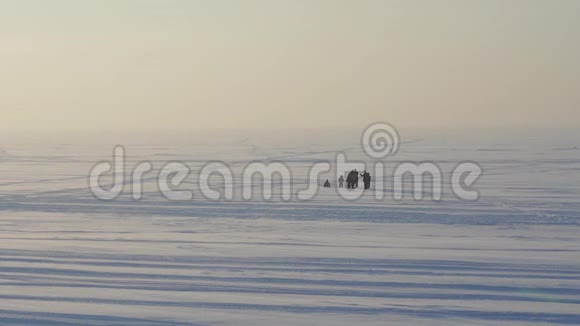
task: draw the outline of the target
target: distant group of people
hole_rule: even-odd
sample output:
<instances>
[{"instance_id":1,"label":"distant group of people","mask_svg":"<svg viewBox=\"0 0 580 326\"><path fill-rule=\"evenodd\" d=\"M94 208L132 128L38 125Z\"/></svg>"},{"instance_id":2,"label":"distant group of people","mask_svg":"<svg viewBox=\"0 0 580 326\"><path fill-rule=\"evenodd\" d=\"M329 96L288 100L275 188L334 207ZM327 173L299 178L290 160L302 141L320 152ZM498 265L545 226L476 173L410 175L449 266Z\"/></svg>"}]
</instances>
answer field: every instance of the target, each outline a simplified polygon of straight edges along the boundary
<instances>
[{"instance_id":1,"label":"distant group of people","mask_svg":"<svg viewBox=\"0 0 580 326\"><path fill-rule=\"evenodd\" d=\"M346 188L351 189L358 188L359 183L359 172L355 169L350 171L347 175L346 179L342 175L338 178L338 182L339 188L343 188L346 181ZM360 174L363 180L364 189L369 189L371 182L371 174L366 171ZM326 180L323 186L328 188L331 186L329 180Z\"/></svg>"}]
</instances>

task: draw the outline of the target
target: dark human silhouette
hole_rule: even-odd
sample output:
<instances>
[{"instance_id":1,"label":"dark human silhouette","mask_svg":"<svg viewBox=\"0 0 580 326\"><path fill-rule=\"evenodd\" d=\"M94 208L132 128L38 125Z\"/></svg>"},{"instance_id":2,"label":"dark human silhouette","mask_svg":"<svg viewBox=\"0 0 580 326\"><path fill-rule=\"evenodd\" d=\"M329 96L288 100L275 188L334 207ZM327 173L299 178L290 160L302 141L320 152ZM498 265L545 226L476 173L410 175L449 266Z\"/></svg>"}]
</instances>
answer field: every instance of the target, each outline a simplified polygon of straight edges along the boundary
<instances>
[{"instance_id":1,"label":"dark human silhouette","mask_svg":"<svg viewBox=\"0 0 580 326\"><path fill-rule=\"evenodd\" d=\"M352 172L352 171L348 173L347 176L346 180L347 184L347 189L350 189L351 188L352 178L351 176Z\"/></svg>"},{"instance_id":2,"label":"dark human silhouette","mask_svg":"<svg viewBox=\"0 0 580 326\"><path fill-rule=\"evenodd\" d=\"M339 186L339 188L343 188L345 179L343 179L345 178L341 175L338 180Z\"/></svg>"},{"instance_id":3,"label":"dark human silhouette","mask_svg":"<svg viewBox=\"0 0 580 326\"><path fill-rule=\"evenodd\" d=\"M353 188L354 180L353 174L353 170L352 170L348 173L347 178L347 187L348 189L352 189Z\"/></svg>"},{"instance_id":4,"label":"dark human silhouette","mask_svg":"<svg viewBox=\"0 0 580 326\"><path fill-rule=\"evenodd\" d=\"M325 189L326 188L330 188L331 186L329 180L327 179L324 184Z\"/></svg>"},{"instance_id":5,"label":"dark human silhouette","mask_svg":"<svg viewBox=\"0 0 580 326\"><path fill-rule=\"evenodd\" d=\"M350 171L347 176L347 188L352 189L359 187L358 186L358 173L355 168L355 170Z\"/></svg>"},{"instance_id":6,"label":"dark human silhouette","mask_svg":"<svg viewBox=\"0 0 580 326\"><path fill-rule=\"evenodd\" d=\"M370 188L371 180L371 174L366 171L364 171L361 175L362 179L363 177L364 188L365 190Z\"/></svg>"}]
</instances>

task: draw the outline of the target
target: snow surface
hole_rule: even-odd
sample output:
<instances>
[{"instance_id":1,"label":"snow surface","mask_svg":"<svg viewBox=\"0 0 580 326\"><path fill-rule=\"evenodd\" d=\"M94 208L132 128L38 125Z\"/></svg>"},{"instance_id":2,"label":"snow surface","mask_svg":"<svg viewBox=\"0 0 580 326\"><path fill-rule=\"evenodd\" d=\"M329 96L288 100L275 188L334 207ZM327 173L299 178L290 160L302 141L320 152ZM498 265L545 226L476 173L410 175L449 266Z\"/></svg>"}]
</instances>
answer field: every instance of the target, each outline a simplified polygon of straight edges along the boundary
<instances>
[{"instance_id":1,"label":"snow surface","mask_svg":"<svg viewBox=\"0 0 580 326\"><path fill-rule=\"evenodd\" d=\"M357 135L321 133L219 135L199 134L156 138L131 136L85 137L58 136L5 136L0 145L0 325L580 325L580 152L576 130L535 133L405 134L400 154L384 162L390 166L405 160L437 162L446 172L463 160L480 162L485 172L477 185L482 198L475 202L458 201L446 188L443 201L392 200L389 186L382 201L375 200L369 192L356 202L343 201L332 189L322 189L312 201L263 201L258 196L250 201L211 202L196 192L196 172L207 160L229 161L238 178L244 165L253 160L280 160L292 167L294 188L305 189L308 169L314 162L333 159L334 151L345 150L349 159L373 162L361 153ZM130 166L151 159L158 170L165 162L180 160L192 167L192 176L182 187L195 190L192 202L171 202L159 195L153 174L148 175L144 200L134 202L127 193L111 203L95 199L87 189L87 173L96 162L110 159L114 144L125 144Z\"/></svg>"}]
</instances>

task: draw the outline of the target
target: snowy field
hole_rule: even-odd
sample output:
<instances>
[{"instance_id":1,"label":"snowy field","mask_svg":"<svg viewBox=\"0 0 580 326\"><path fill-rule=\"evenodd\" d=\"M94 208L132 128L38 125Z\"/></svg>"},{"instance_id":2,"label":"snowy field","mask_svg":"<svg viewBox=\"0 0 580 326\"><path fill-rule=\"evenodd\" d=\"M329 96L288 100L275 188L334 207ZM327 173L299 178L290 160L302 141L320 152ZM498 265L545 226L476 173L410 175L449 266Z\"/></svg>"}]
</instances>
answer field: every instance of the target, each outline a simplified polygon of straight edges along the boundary
<instances>
[{"instance_id":1,"label":"snowy field","mask_svg":"<svg viewBox=\"0 0 580 326\"><path fill-rule=\"evenodd\" d=\"M345 151L349 159L373 162L362 154L356 134L319 133L219 135L198 134L170 137L37 135L2 135L0 149L0 325L580 325L580 153L578 131L532 133L426 134L402 131L404 141L398 154L384 162L388 167L402 161L434 161L446 172L463 160L479 162L485 172L476 185L482 197L474 202L457 200L445 187L443 201L393 200L390 187L384 189L385 199L376 201L370 191L354 203L342 200L333 189L323 189L308 202L253 199L216 202L205 199L196 191L196 171L208 160L228 161L236 173L252 160L283 161L292 168L294 189L304 189L309 166L321 160L332 160L335 152ZM133 201L127 193L111 202L94 199L87 186L88 172L97 161L110 160L115 143L126 146L129 167L143 160L153 161L156 170L168 161L183 161L191 167L192 175L182 187L194 190L194 199L187 202L169 202L157 192L155 173L147 176L143 201Z\"/></svg>"}]
</instances>

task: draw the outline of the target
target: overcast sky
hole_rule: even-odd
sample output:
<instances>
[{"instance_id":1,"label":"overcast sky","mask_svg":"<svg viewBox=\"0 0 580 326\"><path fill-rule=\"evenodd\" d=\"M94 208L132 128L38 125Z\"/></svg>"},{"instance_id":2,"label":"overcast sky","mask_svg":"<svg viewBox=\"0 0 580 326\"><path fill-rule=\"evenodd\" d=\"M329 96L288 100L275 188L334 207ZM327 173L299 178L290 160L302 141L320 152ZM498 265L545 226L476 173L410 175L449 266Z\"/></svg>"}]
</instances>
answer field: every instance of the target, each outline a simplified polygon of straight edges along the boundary
<instances>
[{"instance_id":1,"label":"overcast sky","mask_svg":"<svg viewBox=\"0 0 580 326\"><path fill-rule=\"evenodd\" d=\"M388 121L400 127L580 127L580 0L263 0L50 0L0 0L0 130L111 130L229 128L243 129L272 128L361 127L377 120Z\"/></svg>"}]
</instances>

